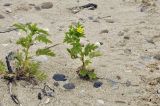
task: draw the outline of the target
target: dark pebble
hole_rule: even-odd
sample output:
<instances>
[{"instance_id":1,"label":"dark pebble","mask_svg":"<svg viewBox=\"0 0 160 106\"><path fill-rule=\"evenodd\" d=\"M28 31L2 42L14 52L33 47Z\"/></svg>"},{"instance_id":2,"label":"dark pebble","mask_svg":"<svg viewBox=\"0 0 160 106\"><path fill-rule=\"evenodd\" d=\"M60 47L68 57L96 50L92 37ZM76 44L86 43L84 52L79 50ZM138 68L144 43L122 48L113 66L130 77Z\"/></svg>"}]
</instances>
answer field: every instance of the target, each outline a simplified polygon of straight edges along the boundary
<instances>
[{"instance_id":1,"label":"dark pebble","mask_svg":"<svg viewBox=\"0 0 160 106\"><path fill-rule=\"evenodd\" d=\"M156 54L154 57L154 59L159 60L160 60L160 54Z\"/></svg>"},{"instance_id":2,"label":"dark pebble","mask_svg":"<svg viewBox=\"0 0 160 106\"><path fill-rule=\"evenodd\" d=\"M128 81L127 79L126 84L127 87L131 86L131 81Z\"/></svg>"},{"instance_id":3,"label":"dark pebble","mask_svg":"<svg viewBox=\"0 0 160 106\"><path fill-rule=\"evenodd\" d=\"M5 3L4 6L11 6L13 4L9 3Z\"/></svg>"},{"instance_id":4,"label":"dark pebble","mask_svg":"<svg viewBox=\"0 0 160 106\"><path fill-rule=\"evenodd\" d=\"M5 17L4 16L0 14L0 19L4 19Z\"/></svg>"},{"instance_id":5,"label":"dark pebble","mask_svg":"<svg viewBox=\"0 0 160 106\"><path fill-rule=\"evenodd\" d=\"M107 29L105 29L101 31L100 34L107 33L109 33L109 30Z\"/></svg>"},{"instance_id":6,"label":"dark pebble","mask_svg":"<svg viewBox=\"0 0 160 106\"><path fill-rule=\"evenodd\" d=\"M104 84L102 82L98 81L96 81L93 86L96 88L98 88L102 86Z\"/></svg>"},{"instance_id":7,"label":"dark pebble","mask_svg":"<svg viewBox=\"0 0 160 106\"><path fill-rule=\"evenodd\" d=\"M95 19L91 16L87 18L90 20L92 20Z\"/></svg>"},{"instance_id":8,"label":"dark pebble","mask_svg":"<svg viewBox=\"0 0 160 106\"><path fill-rule=\"evenodd\" d=\"M58 82L54 82L54 86L58 87L59 85L59 83Z\"/></svg>"},{"instance_id":9,"label":"dark pebble","mask_svg":"<svg viewBox=\"0 0 160 106\"><path fill-rule=\"evenodd\" d=\"M40 93L38 93L38 99L41 100L42 100L42 94Z\"/></svg>"},{"instance_id":10,"label":"dark pebble","mask_svg":"<svg viewBox=\"0 0 160 106\"><path fill-rule=\"evenodd\" d=\"M41 10L40 6L35 6L34 8L39 11Z\"/></svg>"},{"instance_id":11,"label":"dark pebble","mask_svg":"<svg viewBox=\"0 0 160 106\"><path fill-rule=\"evenodd\" d=\"M94 10L98 7L97 4L91 3L89 3L80 7L84 8L88 8L90 10Z\"/></svg>"},{"instance_id":12,"label":"dark pebble","mask_svg":"<svg viewBox=\"0 0 160 106\"><path fill-rule=\"evenodd\" d=\"M49 9L53 7L53 3L51 2L45 2L41 4L41 8L44 9Z\"/></svg>"},{"instance_id":13,"label":"dark pebble","mask_svg":"<svg viewBox=\"0 0 160 106\"><path fill-rule=\"evenodd\" d=\"M67 80L65 75L61 74L54 74L53 79L56 81L66 81Z\"/></svg>"},{"instance_id":14,"label":"dark pebble","mask_svg":"<svg viewBox=\"0 0 160 106\"><path fill-rule=\"evenodd\" d=\"M125 36L124 39L129 40L130 38L131 37Z\"/></svg>"},{"instance_id":15,"label":"dark pebble","mask_svg":"<svg viewBox=\"0 0 160 106\"><path fill-rule=\"evenodd\" d=\"M68 90L75 89L75 85L72 83L66 83L68 84L64 84L63 87Z\"/></svg>"}]
</instances>

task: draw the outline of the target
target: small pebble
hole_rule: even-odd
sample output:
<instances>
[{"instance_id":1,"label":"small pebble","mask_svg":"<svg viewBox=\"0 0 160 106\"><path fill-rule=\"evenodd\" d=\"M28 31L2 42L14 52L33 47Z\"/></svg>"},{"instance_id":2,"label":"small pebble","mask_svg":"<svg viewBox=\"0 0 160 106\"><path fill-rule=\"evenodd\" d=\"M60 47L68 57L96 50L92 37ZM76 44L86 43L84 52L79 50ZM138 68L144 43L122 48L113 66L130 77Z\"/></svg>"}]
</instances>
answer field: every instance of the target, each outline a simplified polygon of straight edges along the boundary
<instances>
[{"instance_id":1,"label":"small pebble","mask_svg":"<svg viewBox=\"0 0 160 106\"><path fill-rule=\"evenodd\" d=\"M125 48L124 53L129 54L131 54L131 49L126 49Z\"/></svg>"},{"instance_id":2,"label":"small pebble","mask_svg":"<svg viewBox=\"0 0 160 106\"><path fill-rule=\"evenodd\" d=\"M124 35L124 39L129 40L130 38L131 37L125 36Z\"/></svg>"},{"instance_id":3,"label":"small pebble","mask_svg":"<svg viewBox=\"0 0 160 106\"><path fill-rule=\"evenodd\" d=\"M34 6L35 10L40 11L41 10L40 6L35 6L35 8Z\"/></svg>"},{"instance_id":4,"label":"small pebble","mask_svg":"<svg viewBox=\"0 0 160 106\"><path fill-rule=\"evenodd\" d=\"M33 6L37 6L35 4L31 3L28 5Z\"/></svg>"},{"instance_id":5,"label":"small pebble","mask_svg":"<svg viewBox=\"0 0 160 106\"><path fill-rule=\"evenodd\" d=\"M106 19L104 20L108 23L114 23L114 20L110 19Z\"/></svg>"},{"instance_id":6,"label":"small pebble","mask_svg":"<svg viewBox=\"0 0 160 106\"><path fill-rule=\"evenodd\" d=\"M51 2L45 2L41 4L41 8L44 9L49 9L53 7L53 3Z\"/></svg>"},{"instance_id":7,"label":"small pebble","mask_svg":"<svg viewBox=\"0 0 160 106\"><path fill-rule=\"evenodd\" d=\"M90 20L92 20L95 19L91 16L87 18Z\"/></svg>"},{"instance_id":8,"label":"small pebble","mask_svg":"<svg viewBox=\"0 0 160 106\"><path fill-rule=\"evenodd\" d=\"M12 12L11 8L5 8L5 12L8 13L12 13Z\"/></svg>"},{"instance_id":9,"label":"small pebble","mask_svg":"<svg viewBox=\"0 0 160 106\"><path fill-rule=\"evenodd\" d=\"M100 34L107 33L109 33L109 30L107 29L105 29L101 31Z\"/></svg>"},{"instance_id":10,"label":"small pebble","mask_svg":"<svg viewBox=\"0 0 160 106\"><path fill-rule=\"evenodd\" d=\"M50 98L47 98L44 103L47 104L50 102Z\"/></svg>"},{"instance_id":11,"label":"small pebble","mask_svg":"<svg viewBox=\"0 0 160 106\"><path fill-rule=\"evenodd\" d=\"M42 100L42 94L40 93L38 93L38 99L41 100Z\"/></svg>"},{"instance_id":12,"label":"small pebble","mask_svg":"<svg viewBox=\"0 0 160 106\"><path fill-rule=\"evenodd\" d=\"M156 54L153 58L157 60L160 60L160 54Z\"/></svg>"},{"instance_id":13,"label":"small pebble","mask_svg":"<svg viewBox=\"0 0 160 106\"><path fill-rule=\"evenodd\" d=\"M58 87L59 85L59 83L58 82L54 82L54 86Z\"/></svg>"},{"instance_id":14,"label":"small pebble","mask_svg":"<svg viewBox=\"0 0 160 106\"><path fill-rule=\"evenodd\" d=\"M6 47L10 44L2 44L3 47Z\"/></svg>"},{"instance_id":15,"label":"small pebble","mask_svg":"<svg viewBox=\"0 0 160 106\"><path fill-rule=\"evenodd\" d=\"M75 85L72 83L66 83L68 84L64 84L63 87L68 90L75 89Z\"/></svg>"},{"instance_id":16,"label":"small pebble","mask_svg":"<svg viewBox=\"0 0 160 106\"><path fill-rule=\"evenodd\" d=\"M96 88L98 88L102 86L104 84L102 82L98 81L96 81L93 86Z\"/></svg>"},{"instance_id":17,"label":"small pebble","mask_svg":"<svg viewBox=\"0 0 160 106\"><path fill-rule=\"evenodd\" d=\"M0 14L0 19L4 19L5 17L4 16Z\"/></svg>"},{"instance_id":18,"label":"small pebble","mask_svg":"<svg viewBox=\"0 0 160 106\"><path fill-rule=\"evenodd\" d=\"M5 3L4 6L11 6L13 4L9 3Z\"/></svg>"},{"instance_id":19,"label":"small pebble","mask_svg":"<svg viewBox=\"0 0 160 106\"><path fill-rule=\"evenodd\" d=\"M56 81L66 81L67 80L65 75L63 74L54 74L53 79Z\"/></svg>"},{"instance_id":20,"label":"small pebble","mask_svg":"<svg viewBox=\"0 0 160 106\"><path fill-rule=\"evenodd\" d=\"M88 8L88 10L94 10L99 6L97 4L89 3L80 7L83 8Z\"/></svg>"},{"instance_id":21,"label":"small pebble","mask_svg":"<svg viewBox=\"0 0 160 106\"><path fill-rule=\"evenodd\" d=\"M119 103L124 104L127 102L123 101L115 101L115 103Z\"/></svg>"},{"instance_id":22,"label":"small pebble","mask_svg":"<svg viewBox=\"0 0 160 106\"><path fill-rule=\"evenodd\" d=\"M131 86L131 81L128 81L127 79L126 84L127 87Z\"/></svg>"},{"instance_id":23,"label":"small pebble","mask_svg":"<svg viewBox=\"0 0 160 106\"><path fill-rule=\"evenodd\" d=\"M159 90L158 88L157 93L160 94L160 89Z\"/></svg>"},{"instance_id":24,"label":"small pebble","mask_svg":"<svg viewBox=\"0 0 160 106\"><path fill-rule=\"evenodd\" d=\"M121 77L120 76L116 76L117 79L120 80L121 80Z\"/></svg>"}]
</instances>

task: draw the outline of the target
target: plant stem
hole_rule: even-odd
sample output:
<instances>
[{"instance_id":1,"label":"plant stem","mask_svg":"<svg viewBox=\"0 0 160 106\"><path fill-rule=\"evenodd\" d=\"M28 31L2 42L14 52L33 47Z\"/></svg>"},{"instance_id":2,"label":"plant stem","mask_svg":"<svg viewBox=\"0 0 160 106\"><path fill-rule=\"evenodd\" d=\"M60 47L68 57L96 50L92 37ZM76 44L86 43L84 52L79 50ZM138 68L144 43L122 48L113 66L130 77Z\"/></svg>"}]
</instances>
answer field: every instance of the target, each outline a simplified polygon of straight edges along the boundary
<instances>
[{"instance_id":1,"label":"plant stem","mask_svg":"<svg viewBox=\"0 0 160 106\"><path fill-rule=\"evenodd\" d=\"M86 70L85 62L84 57L84 56L83 54L81 58L82 64L82 69Z\"/></svg>"}]
</instances>

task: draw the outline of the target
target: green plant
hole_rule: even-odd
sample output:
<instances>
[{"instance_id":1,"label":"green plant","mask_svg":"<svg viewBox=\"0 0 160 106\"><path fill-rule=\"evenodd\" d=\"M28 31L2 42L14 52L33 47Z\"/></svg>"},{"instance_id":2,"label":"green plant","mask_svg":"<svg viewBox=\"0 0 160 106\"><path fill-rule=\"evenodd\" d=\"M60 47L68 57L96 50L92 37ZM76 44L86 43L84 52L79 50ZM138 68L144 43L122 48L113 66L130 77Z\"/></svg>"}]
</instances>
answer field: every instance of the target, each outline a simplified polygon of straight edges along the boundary
<instances>
[{"instance_id":1,"label":"green plant","mask_svg":"<svg viewBox=\"0 0 160 106\"><path fill-rule=\"evenodd\" d=\"M0 60L0 75L3 74L7 73L6 72L6 67L2 60Z\"/></svg>"},{"instance_id":2,"label":"green plant","mask_svg":"<svg viewBox=\"0 0 160 106\"><path fill-rule=\"evenodd\" d=\"M52 43L52 41L47 37L49 36L48 32L38 27L37 28L37 24L30 23L24 24L18 23L13 25L19 30L23 32L24 32L25 36L22 37L18 39L16 43L21 46L22 49L21 49L17 52L15 57L17 70L16 70L17 72L16 73L18 77L22 77L33 78L31 77L41 80L45 79L46 75L43 71L40 71L40 64L31 60L33 55L32 54L30 49L35 43L36 42L41 42L47 44ZM50 48L40 48L36 50L35 51L35 55L39 56L40 55L55 56L54 52L51 51Z\"/></svg>"},{"instance_id":3,"label":"green plant","mask_svg":"<svg viewBox=\"0 0 160 106\"><path fill-rule=\"evenodd\" d=\"M74 26L72 24L69 28L69 31L65 33L65 35L64 42L71 45L72 46L71 48L67 48L67 50L69 53L72 59L76 59L79 58L81 60L82 64L82 65L80 69L79 71L78 69L78 73L81 78L89 79L93 80L91 79L96 79L97 77L95 73L94 72L94 71L89 70L88 67L92 62L91 59L93 58L101 55L100 51L97 50L98 46L97 46L94 44L89 43L85 45L81 44L81 38L85 38L84 28L79 22L78 24Z\"/></svg>"}]
</instances>

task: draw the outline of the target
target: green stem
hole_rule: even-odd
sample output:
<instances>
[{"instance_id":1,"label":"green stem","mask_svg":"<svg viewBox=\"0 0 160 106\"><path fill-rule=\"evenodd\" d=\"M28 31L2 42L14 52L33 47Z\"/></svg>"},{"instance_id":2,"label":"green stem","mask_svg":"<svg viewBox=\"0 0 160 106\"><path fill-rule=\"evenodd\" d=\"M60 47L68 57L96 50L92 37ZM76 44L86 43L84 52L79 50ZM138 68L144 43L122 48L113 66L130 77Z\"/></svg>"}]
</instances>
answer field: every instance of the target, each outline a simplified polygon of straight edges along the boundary
<instances>
[{"instance_id":1,"label":"green stem","mask_svg":"<svg viewBox=\"0 0 160 106\"><path fill-rule=\"evenodd\" d=\"M86 69L85 62L84 55L83 55L81 59L82 63L82 67L85 71Z\"/></svg>"}]
</instances>

